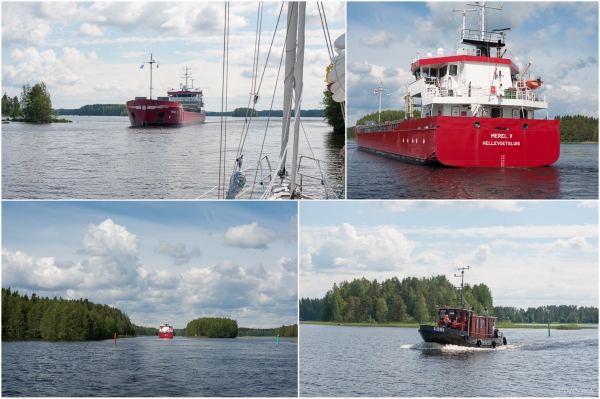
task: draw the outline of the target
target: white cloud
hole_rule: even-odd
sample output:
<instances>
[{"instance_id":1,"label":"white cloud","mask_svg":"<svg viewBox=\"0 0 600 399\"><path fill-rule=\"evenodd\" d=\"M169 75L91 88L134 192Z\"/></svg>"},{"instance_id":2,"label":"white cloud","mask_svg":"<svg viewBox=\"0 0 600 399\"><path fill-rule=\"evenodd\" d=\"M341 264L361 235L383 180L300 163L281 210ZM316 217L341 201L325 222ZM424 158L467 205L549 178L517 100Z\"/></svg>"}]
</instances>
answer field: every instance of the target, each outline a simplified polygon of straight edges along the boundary
<instances>
[{"instance_id":1,"label":"white cloud","mask_svg":"<svg viewBox=\"0 0 600 399\"><path fill-rule=\"evenodd\" d=\"M590 200L588 201L583 201L579 202L577 206L580 208L583 208L598 209L598 201L596 200Z\"/></svg>"},{"instance_id":2,"label":"white cloud","mask_svg":"<svg viewBox=\"0 0 600 399\"><path fill-rule=\"evenodd\" d=\"M199 248L194 247L188 252L184 243L180 243L173 245L167 242L163 242L161 241L158 246L154 249L154 253L167 255L173 258L175 265L181 265L189 263L192 258L201 256L201 252Z\"/></svg>"},{"instance_id":3,"label":"white cloud","mask_svg":"<svg viewBox=\"0 0 600 399\"><path fill-rule=\"evenodd\" d=\"M79 34L83 36L92 37L102 36L104 33L106 29L106 27L101 27L97 25L88 23L87 22L82 24L78 33Z\"/></svg>"},{"instance_id":4,"label":"white cloud","mask_svg":"<svg viewBox=\"0 0 600 399\"><path fill-rule=\"evenodd\" d=\"M273 327L294 322L297 308L298 265L297 258L281 257L265 267L261 262L244 268L234 260L226 259L201 267L193 267L186 270L160 267L153 270L143 266L138 258L141 246L137 235L108 219L97 225L90 224L85 234L82 247L76 254L87 256L84 260L76 262L57 262L54 257L38 258L19 251L11 252L6 248L2 248L2 286L29 293L35 292L39 295L60 296L77 299L82 298L120 308L131 317L133 323L163 322L165 317L180 324L201 316L235 317L241 326L256 327ZM162 241L154 252L168 255L180 264L192 257L200 255L196 247L188 251L183 243L174 245Z\"/></svg>"},{"instance_id":5,"label":"white cloud","mask_svg":"<svg viewBox=\"0 0 600 399\"><path fill-rule=\"evenodd\" d=\"M365 46L369 47L382 48L388 48L391 44L402 41L401 36L385 31L380 31L378 32L360 39L360 43Z\"/></svg>"},{"instance_id":6,"label":"white cloud","mask_svg":"<svg viewBox=\"0 0 600 399\"><path fill-rule=\"evenodd\" d=\"M582 237L574 237L567 240L560 239L555 241L552 245L552 249L563 249L574 250L589 251L594 250L594 246L590 244Z\"/></svg>"},{"instance_id":7,"label":"white cloud","mask_svg":"<svg viewBox=\"0 0 600 399\"><path fill-rule=\"evenodd\" d=\"M320 269L340 268L345 269L384 270L397 270L410 259L410 254L415 244L409 240L394 226L378 226L369 234L359 234L352 225L345 223L340 226L329 228L326 237L312 237L303 231L302 237L313 267ZM306 256L302 261L307 261Z\"/></svg>"},{"instance_id":8,"label":"white cloud","mask_svg":"<svg viewBox=\"0 0 600 399\"><path fill-rule=\"evenodd\" d=\"M47 86L66 85L72 85L81 81L81 77L72 72L73 68L78 68L89 64L97 59L96 54L92 51L86 57L78 49L67 47L63 48L63 55L59 59L53 49L40 52L36 49L32 47L28 47L22 50L18 48L13 49L10 56L13 64L2 66L2 72L3 84L18 86L27 82L44 82Z\"/></svg>"},{"instance_id":9,"label":"white cloud","mask_svg":"<svg viewBox=\"0 0 600 399\"><path fill-rule=\"evenodd\" d=\"M125 52L121 52L123 58L124 58L128 59L141 57L143 55L147 54L147 52L141 51L129 51Z\"/></svg>"},{"instance_id":10,"label":"white cloud","mask_svg":"<svg viewBox=\"0 0 600 399\"><path fill-rule=\"evenodd\" d=\"M475 201L412 201L378 201L373 203L373 207L392 212L405 212L417 209L421 210L428 209L492 209L504 212L519 212L525 209L524 205L519 205L518 201L512 200L497 200Z\"/></svg>"},{"instance_id":11,"label":"white cloud","mask_svg":"<svg viewBox=\"0 0 600 399\"><path fill-rule=\"evenodd\" d=\"M257 221L250 224L230 227L224 236L224 245L243 248L268 249L267 245L271 243L277 239L276 231L258 226Z\"/></svg>"}]
</instances>

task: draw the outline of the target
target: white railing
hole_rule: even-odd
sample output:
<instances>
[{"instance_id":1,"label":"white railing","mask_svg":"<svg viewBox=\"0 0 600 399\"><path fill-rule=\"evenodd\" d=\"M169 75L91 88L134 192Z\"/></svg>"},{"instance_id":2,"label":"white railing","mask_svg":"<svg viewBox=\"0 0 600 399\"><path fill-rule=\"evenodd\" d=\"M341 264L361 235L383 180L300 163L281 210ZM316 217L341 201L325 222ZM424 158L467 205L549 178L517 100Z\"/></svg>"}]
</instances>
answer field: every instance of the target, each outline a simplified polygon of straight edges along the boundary
<instances>
[{"instance_id":1,"label":"white railing","mask_svg":"<svg viewBox=\"0 0 600 399\"><path fill-rule=\"evenodd\" d=\"M497 92L492 94L491 88L470 87L463 85L451 88L439 87L435 84L425 82L422 96L425 98L448 97L484 97L501 95L507 99L512 99L514 98L508 96L503 90L496 88ZM515 97L514 99L541 102L546 102L546 96L537 96L535 91L525 87L523 87L511 92Z\"/></svg>"}]
</instances>

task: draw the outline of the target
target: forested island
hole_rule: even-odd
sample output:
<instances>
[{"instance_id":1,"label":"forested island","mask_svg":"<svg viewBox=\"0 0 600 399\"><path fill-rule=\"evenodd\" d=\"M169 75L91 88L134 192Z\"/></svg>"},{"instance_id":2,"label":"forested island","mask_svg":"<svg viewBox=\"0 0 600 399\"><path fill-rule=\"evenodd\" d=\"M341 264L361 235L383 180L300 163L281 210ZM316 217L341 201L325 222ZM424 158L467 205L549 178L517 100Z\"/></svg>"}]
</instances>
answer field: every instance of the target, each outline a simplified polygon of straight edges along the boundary
<instances>
[{"instance_id":1,"label":"forested island","mask_svg":"<svg viewBox=\"0 0 600 399\"><path fill-rule=\"evenodd\" d=\"M70 122L65 119L55 119L52 108L51 97L43 81L32 86L28 84L23 85L20 100L18 97L10 98L5 92L2 98L1 105L1 110L2 116L10 116L13 121L19 122L40 123L63 122Z\"/></svg>"},{"instance_id":2,"label":"forested island","mask_svg":"<svg viewBox=\"0 0 600 399\"><path fill-rule=\"evenodd\" d=\"M187 324L185 337L225 338L235 338L238 334L238 328L237 321L229 318L204 317L192 320Z\"/></svg>"},{"instance_id":3,"label":"forested island","mask_svg":"<svg viewBox=\"0 0 600 399\"><path fill-rule=\"evenodd\" d=\"M570 116L556 116L554 120L560 120L560 139L561 143L583 143L587 142L594 143L598 143L598 135L599 119L580 115ZM405 116L405 111L401 110L383 110L381 113L381 122L403 120ZM376 124L378 120L378 113L374 112L366 115L356 121L356 126L364 125L365 121L374 121ZM355 140L355 125L346 129L348 139ZM420 118L420 112L415 110L415 118Z\"/></svg>"},{"instance_id":4,"label":"forested island","mask_svg":"<svg viewBox=\"0 0 600 399\"><path fill-rule=\"evenodd\" d=\"M85 105L79 108L75 109L66 109L62 108L53 110L54 113L58 115L85 116L127 116L126 105L124 104L92 104L90 105Z\"/></svg>"},{"instance_id":5,"label":"forested island","mask_svg":"<svg viewBox=\"0 0 600 399\"><path fill-rule=\"evenodd\" d=\"M299 303L301 321L316 321L381 324L392 323L419 323L434 320L437 316L436 308L440 306L459 306L460 292L444 275L434 277L422 278L407 277L401 281L395 277L380 282L376 280L356 279L351 282L343 281L339 285L334 283L333 288L321 299L302 298ZM476 313L481 314L487 308L490 315L498 317L498 322L527 323L544 323L548 321L562 323L598 323L598 307L581 307L565 305L554 305L523 309L512 307L493 306L493 298L490 290L485 284L473 285L465 284L463 295L466 307L473 307Z\"/></svg>"},{"instance_id":6,"label":"forested island","mask_svg":"<svg viewBox=\"0 0 600 399\"><path fill-rule=\"evenodd\" d=\"M115 333L122 337L149 336L158 336L159 328L138 326L132 323L127 315L120 310L106 305L95 304L87 299L69 300L58 298L39 297L34 293L30 297L9 289L2 288L1 309L1 330L3 339L85 340L112 339ZM240 336L263 336L298 337L298 325L287 326L271 329L258 329L238 328L236 320L212 317L196 319L188 323L186 329L174 329L174 335L185 337L229 338Z\"/></svg>"},{"instance_id":7,"label":"forested island","mask_svg":"<svg viewBox=\"0 0 600 399\"><path fill-rule=\"evenodd\" d=\"M11 292L10 288L6 289L2 288L2 338L28 338L70 340L86 340L109 339L116 333L122 336L135 336L137 326L131 323L129 317L118 309L105 305L95 304L86 299L70 300L59 298L37 297L34 292L30 298L26 295L21 296L17 291Z\"/></svg>"},{"instance_id":8,"label":"forested island","mask_svg":"<svg viewBox=\"0 0 600 399\"><path fill-rule=\"evenodd\" d=\"M288 326L284 326L277 328L264 329L250 328L246 328L242 327L238 328L238 337L274 337L278 335L282 337L298 338L298 324Z\"/></svg>"},{"instance_id":9,"label":"forested island","mask_svg":"<svg viewBox=\"0 0 600 399\"><path fill-rule=\"evenodd\" d=\"M234 111L224 112L206 111L206 116L233 116L246 117L246 108L238 108ZM283 110L265 110L259 111L255 110L254 117L283 117ZM323 117L323 110L317 109L311 110L301 110L301 117ZM238 111L237 115L233 115L236 110L244 110L242 112ZM295 114L295 110L292 110L292 116L296 115Z\"/></svg>"}]
</instances>

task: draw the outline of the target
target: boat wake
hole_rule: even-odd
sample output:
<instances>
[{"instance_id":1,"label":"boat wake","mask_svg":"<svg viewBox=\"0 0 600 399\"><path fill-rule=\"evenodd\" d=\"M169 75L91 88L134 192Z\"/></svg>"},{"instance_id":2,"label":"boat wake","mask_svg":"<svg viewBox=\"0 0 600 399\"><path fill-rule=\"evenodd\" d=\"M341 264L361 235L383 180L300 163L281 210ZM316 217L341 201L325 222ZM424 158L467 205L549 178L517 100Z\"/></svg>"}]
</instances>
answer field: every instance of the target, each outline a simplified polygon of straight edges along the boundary
<instances>
[{"instance_id":1,"label":"boat wake","mask_svg":"<svg viewBox=\"0 0 600 399\"><path fill-rule=\"evenodd\" d=\"M414 344L402 345L400 349L407 349L427 351L438 351L450 353L467 352L474 352L491 351L506 350L514 348L514 346L508 345L505 346L503 345L496 348L485 348L469 347L454 345L444 345L436 343L426 342L420 342L422 343Z\"/></svg>"}]
</instances>

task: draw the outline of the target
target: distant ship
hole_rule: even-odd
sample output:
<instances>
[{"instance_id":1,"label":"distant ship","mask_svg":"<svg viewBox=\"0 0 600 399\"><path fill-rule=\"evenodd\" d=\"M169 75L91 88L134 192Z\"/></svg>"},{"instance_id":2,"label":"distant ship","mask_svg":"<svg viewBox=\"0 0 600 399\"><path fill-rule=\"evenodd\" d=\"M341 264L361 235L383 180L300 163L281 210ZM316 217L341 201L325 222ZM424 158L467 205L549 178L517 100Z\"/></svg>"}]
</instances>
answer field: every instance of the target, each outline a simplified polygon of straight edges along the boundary
<instances>
[{"instance_id":1,"label":"distant ship","mask_svg":"<svg viewBox=\"0 0 600 399\"><path fill-rule=\"evenodd\" d=\"M160 326L159 331L159 338L164 339L172 339L173 337L173 326L172 326L167 323L164 323L166 324Z\"/></svg>"},{"instance_id":2,"label":"distant ship","mask_svg":"<svg viewBox=\"0 0 600 399\"><path fill-rule=\"evenodd\" d=\"M185 79L185 85L181 85L180 90L172 90L167 92L168 97L158 97L152 100L152 65L158 62L154 60L151 55L150 62L144 62L150 64L151 75L150 82L150 99L143 97L135 97L135 100L131 100L126 103L126 107L131 126L175 126L184 124L201 123L205 122L205 114L202 90L191 88L188 85L188 77L193 81L187 67L184 75Z\"/></svg>"},{"instance_id":3,"label":"distant ship","mask_svg":"<svg viewBox=\"0 0 600 399\"><path fill-rule=\"evenodd\" d=\"M436 54L418 53L410 68L415 80L408 86L406 96L406 119L356 127L356 142L359 150L412 163L464 167L526 167L551 165L558 160L560 152L559 121L548 119L548 103L546 97L536 94L543 82L540 78L527 80L524 75L532 64L528 63L521 73L515 58L503 52L505 33L509 28L485 31L485 2L470 5L480 8L481 29L466 29L466 13L475 10L454 10L463 11L462 44L473 46L473 49L462 48L450 51L439 48ZM534 119L535 111L546 114L545 119ZM414 107L421 107L421 117L414 117ZM373 92L381 97L383 90L381 86Z\"/></svg>"}]
</instances>

